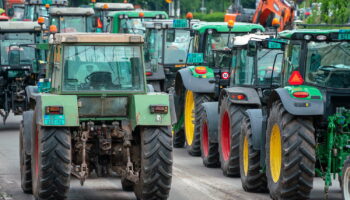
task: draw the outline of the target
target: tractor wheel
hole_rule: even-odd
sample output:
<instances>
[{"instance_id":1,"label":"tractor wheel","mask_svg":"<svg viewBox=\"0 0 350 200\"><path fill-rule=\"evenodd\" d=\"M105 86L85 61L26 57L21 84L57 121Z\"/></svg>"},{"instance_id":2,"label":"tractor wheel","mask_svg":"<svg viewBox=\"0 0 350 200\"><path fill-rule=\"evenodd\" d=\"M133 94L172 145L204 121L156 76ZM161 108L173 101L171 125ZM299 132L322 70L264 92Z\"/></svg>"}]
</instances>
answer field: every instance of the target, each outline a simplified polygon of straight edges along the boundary
<instances>
[{"instance_id":1,"label":"tractor wheel","mask_svg":"<svg viewBox=\"0 0 350 200\"><path fill-rule=\"evenodd\" d=\"M57 199L66 199L70 185L71 163L71 136L69 130L65 128L55 128L41 127L37 126L33 132L32 159L32 165L33 193L36 199L40 200Z\"/></svg>"},{"instance_id":2,"label":"tractor wheel","mask_svg":"<svg viewBox=\"0 0 350 200\"><path fill-rule=\"evenodd\" d=\"M134 187L134 183L130 182L131 181L124 179L126 178L121 178L121 183L123 192L124 191L133 191Z\"/></svg>"},{"instance_id":3,"label":"tractor wheel","mask_svg":"<svg viewBox=\"0 0 350 200\"><path fill-rule=\"evenodd\" d=\"M31 156L27 154L24 146L29 144L25 144L24 131L24 122L22 121L20 125L20 136L19 140L20 148L20 164L21 182L21 186L24 193L32 194L32 180L31 161Z\"/></svg>"},{"instance_id":4,"label":"tractor wheel","mask_svg":"<svg viewBox=\"0 0 350 200\"><path fill-rule=\"evenodd\" d=\"M200 136L201 146L201 154L203 162L203 164L207 167L216 167L220 166L219 156L218 147L218 143L211 142L209 138L208 122L207 113L204 111L202 118L201 125L201 132Z\"/></svg>"},{"instance_id":5,"label":"tractor wheel","mask_svg":"<svg viewBox=\"0 0 350 200\"><path fill-rule=\"evenodd\" d=\"M183 130L179 130L181 131L174 132L173 135L173 144L174 148L183 148L185 144L185 135Z\"/></svg>"},{"instance_id":6,"label":"tractor wheel","mask_svg":"<svg viewBox=\"0 0 350 200\"><path fill-rule=\"evenodd\" d=\"M201 155L200 144L200 128L201 116L204 110L203 106L200 104L207 102L209 102L211 98L208 95L204 94L195 93L189 90L186 90L184 113L184 122L186 141L186 145L188 153L193 156L199 156Z\"/></svg>"},{"instance_id":7,"label":"tractor wheel","mask_svg":"<svg viewBox=\"0 0 350 200\"><path fill-rule=\"evenodd\" d=\"M262 171L260 164L260 152L253 148L253 140L252 136L251 123L249 118L245 117L242 122L241 126L240 147L240 173L242 185L243 189L248 192L266 192L267 188L266 175Z\"/></svg>"},{"instance_id":8,"label":"tractor wheel","mask_svg":"<svg viewBox=\"0 0 350 200\"><path fill-rule=\"evenodd\" d=\"M300 200L304 199L308 199L313 185L313 180L315 172L315 164L316 160L315 149L315 131L312 120L306 117L294 116L288 113L284 108L281 102L277 101L272 106L268 120L266 136L266 156L265 160L266 164L266 173L269 191L272 198L275 199L296 199Z\"/></svg>"},{"instance_id":9,"label":"tractor wheel","mask_svg":"<svg viewBox=\"0 0 350 200\"><path fill-rule=\"evenodd\" d=\"M172 136L171 129L167 127L148 127L141 130L141 162L140 179L134 187L134 191L137 198L141 200L156 199L164 199L164 200L168 198L171 186L172 174L172 165L173 161L172 150Z\"/></svg>"},{"instance_id":10,"label":"tractor wheel","mask_svg":"<svg viewBox=\"0 0 350 200\"><path fill-rule=\"evenodd\" d=\"M228 97L224 98L220 107L220 117L218 133L219 139L219 147L221 167L225 176L234 176L236 177L240 175L239 162L239 145L241 126L241 122L245 114L245 107L237 105L230 103Z\"/></svg>"},{"instance_id":11,"label":"tractor wheel","mask_svg":"<svg viewBox=\"0 0 350 200\"><path fill-rule=\"evenodd\" d=\"M340 183L342 190L342 195L344 200L350 200L350 157L348 157L344 164L342 171L342 176L338 178L340 178Z\"/></svg>"}]
</instances>

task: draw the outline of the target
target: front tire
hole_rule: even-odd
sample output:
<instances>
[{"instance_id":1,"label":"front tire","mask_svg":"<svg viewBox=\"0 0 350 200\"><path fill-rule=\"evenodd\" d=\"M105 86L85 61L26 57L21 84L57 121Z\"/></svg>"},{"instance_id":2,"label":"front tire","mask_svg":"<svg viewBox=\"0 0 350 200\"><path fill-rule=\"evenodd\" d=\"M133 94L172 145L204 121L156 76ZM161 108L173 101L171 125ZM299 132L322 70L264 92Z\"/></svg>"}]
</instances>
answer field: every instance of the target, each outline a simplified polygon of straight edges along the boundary
<instances>
[{"instance_id":1,"label":"front tire","mask_svg":"<svg viewBox=\"0 0 350 200\"><path fill-rule=\"evenodd\" d=\"M35 131L33 131L32 162L33 193L36 199L40 200L59 199L66 199L70 185L71 163L71 136L69 130L65 128L57 128L41 127L37 126Z\"/></svg>"},{"instance_id":2,"label":"front tire","mask_svg":"<svg viewBox=\"0 0 350 200\"><path fill-rule=\"evenodd\" d=\"M173 162L172 147L172 134L170 128L166 127L154 127L150 128L141 128L141 165L140 178L139 182L135 185L134 190L135 194L138 199L143 200L157 199L164 200L168 198L170 190L172 178L172 166Z\"/></svg>"},{"instance_id":3,"label":"front tire","mask_svg":"<svg viewBox=\"0 0 350 200\"><path fill-rule=\"evenodd\" d=\"M279 100L272 105L268 122L266 136L266 173L270 194L273 199L281 199L285 200L290 199L296 199L301 200L309 198L311 190L313 186L313 180L315 172L315 164L316 160L315 149L315 130L311 119L304 117L293 116L286 111Z\"/></svg>"}]
</instances>

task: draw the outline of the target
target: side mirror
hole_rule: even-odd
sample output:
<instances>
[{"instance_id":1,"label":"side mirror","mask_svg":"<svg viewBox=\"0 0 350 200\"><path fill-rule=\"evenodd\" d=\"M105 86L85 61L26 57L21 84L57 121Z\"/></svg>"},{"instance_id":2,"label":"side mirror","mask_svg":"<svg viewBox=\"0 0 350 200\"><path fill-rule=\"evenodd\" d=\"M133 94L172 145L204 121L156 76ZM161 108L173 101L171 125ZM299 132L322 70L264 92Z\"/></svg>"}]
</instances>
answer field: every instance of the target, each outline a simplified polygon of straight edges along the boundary
<instances>
[{"instance_id":1,"label":"side mirror","mask_svg":"<svg viewBox=\"0 0 350 200\"><path fill-rule=\"evenodd\" d=\"M252 57L256 55L257 49L257 43L254 41L249 41L248 46L248 48L247 55Z\"/></svg>"},{"instance_id":2,"label":"side mirror","mask_svg":"<svg viewBox=\"0 0 350 200\"><path fill-rule=\"evenodd\" d=\"M176 33L175 29L169 29L168 31L167 29L166 41L169 42L174 42L176 37Z\"/></svg>"},{"instance_id":3,"label":"side mirror","mask_svg":"<svg viewBox=\"0 0 350 200\"><path fill-rule=\"evenodd\" d=\"M190 37L194 37L195 35L195 31L191 29L190 32Z\"/></svg>"},{"instance_id":4,"label":"side mirror","mask_svg":"<svg viewBox=\"0 0 350 200\"><path fill-rule=\"evenodd\" d=\"M8 11L8 16L12 18L13 17L15 13L14 12L14 8L9 8Z\"/></svg>"},{"instance_id":5,"label":"side mirror","mask_svg":"<svg viewBox=\"0 0 350 200\"><path fill-rule=\"evenodd\" d=\"M8 56L8 60L10 65L19 65L20 63L20 50L18 46L10 46L9 49Z\"/></svg>"}]
</instances>

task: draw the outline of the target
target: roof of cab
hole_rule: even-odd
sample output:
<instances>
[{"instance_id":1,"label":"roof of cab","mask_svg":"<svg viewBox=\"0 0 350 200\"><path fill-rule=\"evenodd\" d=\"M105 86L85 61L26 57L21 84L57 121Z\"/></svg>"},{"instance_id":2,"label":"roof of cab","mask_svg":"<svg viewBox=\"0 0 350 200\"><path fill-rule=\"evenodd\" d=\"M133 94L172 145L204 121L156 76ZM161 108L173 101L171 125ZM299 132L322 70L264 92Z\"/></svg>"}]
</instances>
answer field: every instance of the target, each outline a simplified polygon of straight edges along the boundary
<instances>
[{"instance_id":1,"label":"roof of cab","mask_svg":"<svg viewBox=\"0 0 350 200\"><path fill-rule=\"evenodd\" d=\"M68 2L69 4L68 0L26 0L26 4L33 4L42 5L46 4L55 5L63 5L68 6Z\"/></svg>"},{"instance_id":2,"label":"roof of cab","mask_svg":"<svg viewBox=\"0 0 350 200\"><path fill-rule=\"evenodd\" d=\"M129 3L95 3L95 9L99 9L112 10L134 10L134 8L133 4ZM104 5L107 4L108 8L104 8Z\"/></svg>"},{"instance_id":3,"label":"roof of cab","mask_svg":"<svg viewBox=\"0 0 350 200\"><path fill-rule=\"evenodd\" d=\"M215 30L218 32L229 32L228 24L224 22L203 22L193 26L193 29L199 31L200 33L204 33L206 30L211 29ZM259 30L263 32L265 31L264 27L258 24L246 23L237 22L233 25L235 26L232 28L231 32L250 32L254 30Z\"/></svg>"},{"instance_id":4,"label":"roof of cab","mask_svg":"<svg viewBox=\"0 0 350 200\"><path fill-rule=\"evenodd\" d=\"M145 27L148 28L156 28L155 24L160 24L163 26L160 28L173 28L174 20L175 19L154 19L150 21L145 21L144 24ZM200 20L196 19L192 19L194 20L191 20L191 24L192 26L196 24L200 23Z\"/></svg>"},{"instance_id":5,"label":"roof of cab","mask_svg":"<svg viewBox=\"0 0 350 200\"><path fill-rule=\"evenodd\" d=\"M280 32L279 35L281 38L288 39L293 39L293 36L296 34L325 34L327 35L331 33L337 33L341 30L339 29L298 29L296 30L288 30Z\"/></svg>"},{"instance_id":6,"label":"roof of cab","mask_svg":"<svg viewBox=\"0 0 350 200\"><path fill-rule=\"evenodd\" d=\"M58 33L56 34L55 35L55 40L53 40L53 36L51 34L50 39L50 44L55 43L53 44L70 43L106 43L110 44L115 43L143 43L144 41L143 37L141 35L131 34L123 34L101 33Z\"/></svg>"},{"instance_id":7,"label":"roof of cab","mask_svg":"<svg viewBox=\"0 0 350 200\"><path fill-rule=\"evenodd\" d=\"M54 16L63 16L61 15L68 16L66 15L75 16L79 16L83 15L90 16L95 14L94 10L91 8L72 7L59 7L61 8L53 7L55 8L50 8L49 13Z\"/></svg>"},{"instance_id":8,"label":"roof of cab","mask_svg":"<svg viewBox=\"0 0 350 200\"><path fill-rule=\"evenodd\" d=\"M25 21L0 21L0 32L39 32L41 31L41 27L37 22Z\"/></svg>"},{"instance_id":9,"label":"roof of cab","mask_svg":"<svg viewBox=\"0 0 350 200\"><path fill-rule=\"evenodd\" d=\"M154 18L158 15L162 15L166 18L168 18L168 14L164 11L114 11L116 12L112 12L107 16L113 17L117 17L121 15L125 15L129 17L130 18L139 18L139 14L142 13L144 13L144 18Z\"/></svg>"}]
</instances>

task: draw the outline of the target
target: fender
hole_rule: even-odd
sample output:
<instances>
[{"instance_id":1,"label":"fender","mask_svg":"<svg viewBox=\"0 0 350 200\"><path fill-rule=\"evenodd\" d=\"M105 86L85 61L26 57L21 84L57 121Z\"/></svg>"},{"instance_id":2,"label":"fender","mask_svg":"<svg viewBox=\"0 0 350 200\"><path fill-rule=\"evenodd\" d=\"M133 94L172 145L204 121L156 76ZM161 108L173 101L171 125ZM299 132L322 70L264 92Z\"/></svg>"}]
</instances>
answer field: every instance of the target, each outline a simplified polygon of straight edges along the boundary
<instances>
[{"instance_id":1,"label":"fender","mask_svg":"<svg viewBox=\"0 0 350 200\"><path fill-rule=\"evenodd\" d=\"M202 104L206 112L207 116L208 127L209 135L209 140L214 143L218 143L218 121L219 117L218 108L218 102L207 102Z\"/></svg>"},{"instance_id":2,"label":"fender","mask_svg":"<svg viewBox=\"0 0 350 200\"><path fill-rule=\"evenodd\" d=\"M243 94L247 97L243 100L236 100L232 98L230 98L230 101L233 103L237 104L252 105L261 106L261 103L260 98L256 90L257 89L246 87L232 87L230 88L225 88L223 92L222 91L221 96L224 95L225 94L230 96L233 94ZM219 97L221 98L223 97Z\"/></svg>"},{"instance_id":3,"label":"fender","mask_svg":"<svg viewBox=\"0 0 350 200\"><path fill-rule=\"evenodd\" d=\"M27 97L28 103L29 103L31 99L34 100L39 96L38 87L36 86L28 86L25 88L26 92L28 99Z\"/></svg>"},{"instance_id":4,"label":"fender","mask_svg":"<svg viewBox=\"0 0 350 200\"><path fill-rule=\"evenodd\" d=\"M249 109L245 112L247 113L251 124L252 136L253 142L253 146L254 150L261 150L263 147L262 143L265 139L264 135L265 136L263 128L263 123L265 119L266 122L266 117L264 118L262 114L262 110L260 109Z\"/></svg>"},{"instance_id":5,"label":"fender","mask_svg":"<svg viewBox=\"0 0 350 200\"><path fill-rule=\"evenodd\" d=\"M197 93L214 93L215 91L215 79L214 77L210 78L198 78L193 76L191 70L187 68L185 68L178 71L176 80L182 80L183 86L188 90L190 90ZM181 79L178 78L180 77Z\"/></svg>"},{"instance_id":6,"label":"fender","mask_svg":"<svg viewBox=\"0 0 350 200\"><path fill-rule=\"evenodd\" d=\"M321 93L318 94L319 99L312 99L313 97L312 95L311 98L307 99L299 99L291 97L291 95L287 88L279 88L274 91L278 94L278 95L284 107L290 114L300 116L319 115L323 115L324 113L324 102L323 102ZM312 87L308 87L305 89L309 88L310 89Z\"/></svg>"},{"instance_id":7,"label":"fender","mask_svg":"<svg viewBox=\"0 0 350 200\"><path fill-rule=\"evenodd\" d=\"M24 148L27 155L31 155L31 148L32 140L31 142L32 133L34 130L33 126L34 122L33 121L34 115L34 111L30 110L32 111L27 111L23 113L23 130L24 138L23 136L24 142Z\"/></svg>"}]
</instances>

